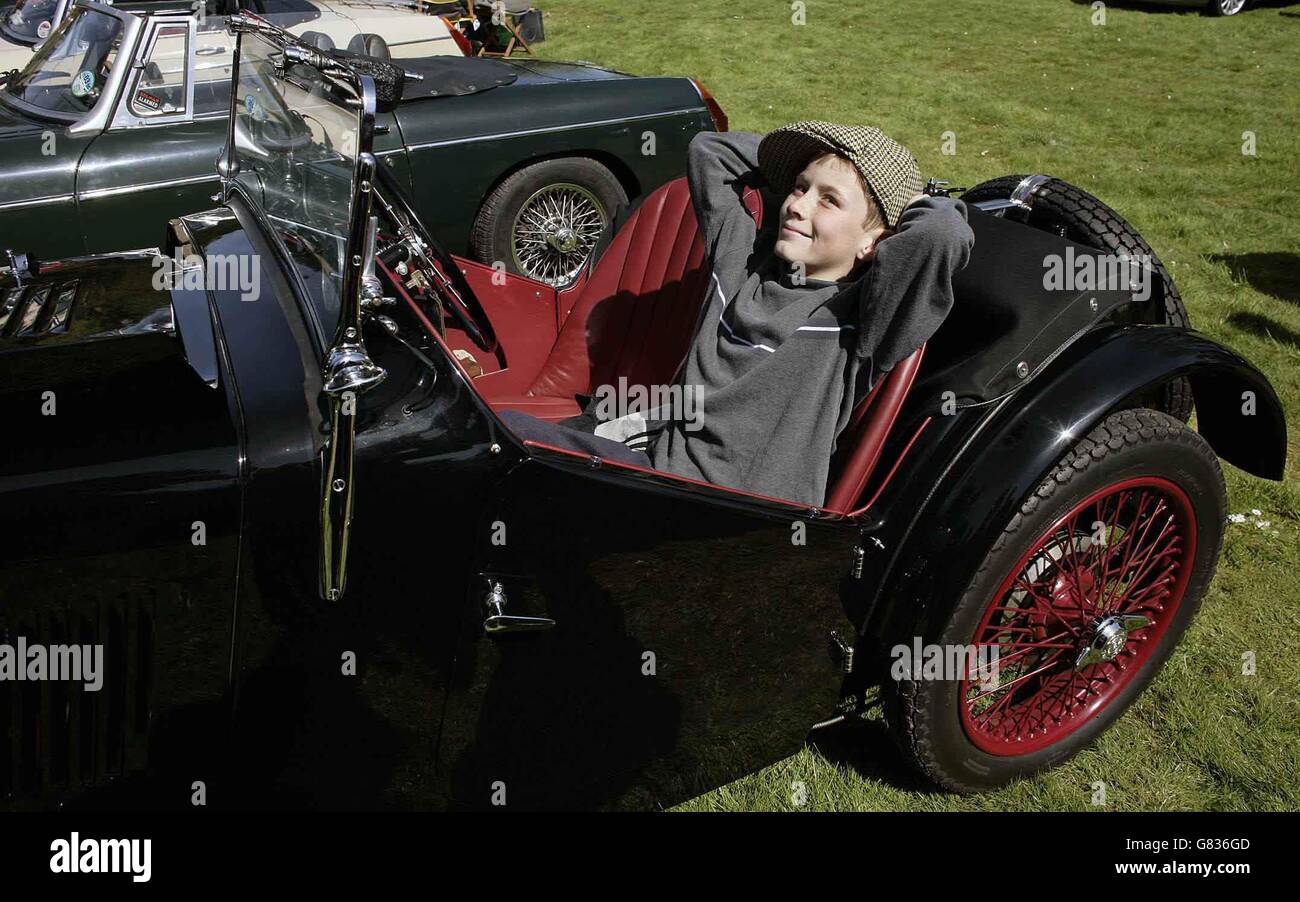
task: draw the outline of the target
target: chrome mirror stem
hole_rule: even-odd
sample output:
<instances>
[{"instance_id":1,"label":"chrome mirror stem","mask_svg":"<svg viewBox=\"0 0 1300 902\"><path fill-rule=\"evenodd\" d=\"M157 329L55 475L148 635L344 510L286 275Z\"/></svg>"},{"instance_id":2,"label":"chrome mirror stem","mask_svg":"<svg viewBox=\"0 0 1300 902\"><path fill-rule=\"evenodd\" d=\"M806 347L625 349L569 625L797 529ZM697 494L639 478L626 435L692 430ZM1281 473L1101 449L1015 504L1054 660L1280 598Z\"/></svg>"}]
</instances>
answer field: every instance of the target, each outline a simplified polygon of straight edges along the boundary
<instances>
[{"instance_id":1,"label":"chrome mirror stem","mask_svg":"<svg viewBox=\"0 0 1300 902\"><path fill-rule=\"evenodd\" d=\"M358 155L353 205L347 247L352 254L345 262L339 325L323 367L323 391L330 401L330 438L322 453L321 542L320 594L324 600L339 601L346 587L347 560L354 493L355 442L357 398L386 379L386 371L372 361L366 351L362 334L362 292L367 271L372 271L377 219L371 215L372 185L376 163L375 157L369 152Z\"/></svg>"}]
</instances>

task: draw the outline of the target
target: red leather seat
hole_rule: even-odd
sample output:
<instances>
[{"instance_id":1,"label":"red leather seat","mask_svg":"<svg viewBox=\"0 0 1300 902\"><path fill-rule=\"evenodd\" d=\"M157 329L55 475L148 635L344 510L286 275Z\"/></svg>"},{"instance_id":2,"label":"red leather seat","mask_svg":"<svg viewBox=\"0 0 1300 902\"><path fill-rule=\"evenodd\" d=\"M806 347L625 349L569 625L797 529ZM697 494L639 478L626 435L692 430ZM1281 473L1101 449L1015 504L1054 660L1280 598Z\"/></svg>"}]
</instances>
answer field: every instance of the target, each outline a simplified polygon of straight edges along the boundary
<instances>
[{"instance_id":1,"label":"red leather seat","mask_svg":"<svg viewBox=\"0 0 1300 902\"><path fill-rule=\"evenodd\" d=\"M670 385L691 343L711 277L704 263L704 250L686 179L678 178L653 191L624 223L596 265L562 325L553 347L524 396L492 399L494 407L520 410L550 419L537 411L577 413L577 397L591 395L599 385L616 385L622 376L631 384ZM751 190L744 198L756 220L761 220L761 197Z\"/></svg>"}]
</instances>

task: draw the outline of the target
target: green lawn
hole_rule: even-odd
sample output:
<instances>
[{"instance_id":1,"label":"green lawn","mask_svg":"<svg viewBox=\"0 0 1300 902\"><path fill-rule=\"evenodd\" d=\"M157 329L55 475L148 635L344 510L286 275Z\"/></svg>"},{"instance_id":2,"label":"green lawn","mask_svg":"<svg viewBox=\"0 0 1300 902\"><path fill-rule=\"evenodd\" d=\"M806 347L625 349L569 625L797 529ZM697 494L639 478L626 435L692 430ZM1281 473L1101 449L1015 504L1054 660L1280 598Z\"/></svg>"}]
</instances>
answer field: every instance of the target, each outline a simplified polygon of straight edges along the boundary
<instances>
[{"instance_id":1,"label":"green lawn","mask_svg":"<svg viewBox=\"0 0 1300 902\"><path fill-rule=\"evenodd\" d=\"M704 83L727 111L733 129L765 131L800 117L875 124L912 148L924 172L965 186L1006 173L1045 172L1076 183L1107 201L1135 225L1171 268L1197 328L1243 353L1269 376L1287 408L1291 451L1285 484L1263 482L1225 465L1232 512L1260 509L1263 515L1229 527L1220 569L1197 622L1155 684L1097 744L1058 770L996 793L967 798L937 792L914 779L893 754L877 725L864 728L860 748L827 758L810 750L682 806L689 810L1092 810L1092 782L1107 782L1107 810L1300 809L1300 462L1300 90L1300 3L1275 3L1228 20L1157 7L1109 7L1102 27L1092 24L1093 9L1079 0L806 0L806 25L795 26L785 0L714 0L676 4L631 0L545 0L547 40L536 49L551 59L584 59L641 75L691 75ZM1242 676L1241 656L1253 650L1258 673ZM941 153L944 132L956 133L956 155ZM1256 156L1241 153L1245 131L1255 133ZM795 780L807 786L804 806L791 799Z\"/></svg>"}]
</instances>

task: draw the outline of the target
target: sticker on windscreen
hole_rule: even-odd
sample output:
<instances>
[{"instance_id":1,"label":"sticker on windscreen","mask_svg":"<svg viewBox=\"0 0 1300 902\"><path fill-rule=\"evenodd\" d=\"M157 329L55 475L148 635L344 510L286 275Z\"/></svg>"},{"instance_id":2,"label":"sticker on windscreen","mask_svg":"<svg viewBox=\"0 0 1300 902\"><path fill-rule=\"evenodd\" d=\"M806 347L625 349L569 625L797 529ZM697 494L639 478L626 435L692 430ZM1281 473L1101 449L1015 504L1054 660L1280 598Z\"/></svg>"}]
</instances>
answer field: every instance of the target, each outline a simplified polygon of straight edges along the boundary
<instances>
[{"instance_id":1,"label":"sticker on windscreen","mask_svg":"<svg viewBox=\"0 0 1300 902\"><path fill-rule=\"evenodd\" d=\"M159 110L162 104L161 98L144 90L138 90L135 99L137 105L146 109L154 111Z\"/></svg>"},{"instance_id":2,"label":"sticker on windscreen","mask_svg":"<svg viewBox=\"0 0 1300 902\"><path fill-rule=\"evenodd\" d=\"M46 20L39 23L36 30L38 38L43 40L48 36L51 30L51 20Z\"/></svg>"},{"instance_id":3,"label":"sticker on windscreen","mask_svg":"<svg viewBox=\"0 0 1300 902\"><path fill-rule=\"evenodd\" d=\"M93 72L89 70L82 70L74 79L71 85L71 91L74 96L79 97L86 97L93 93L95 86L95 76Z\"/></svg>"},{"instance_id":4,"label":"sticker on windscreen","mask_svg":"<svg viewBox=\"0 0 1300 902\"><path fill-rule=\"evenodd\" d=\"M256 97L250 94L245 96L244 105L247 115L252 119L256 121L260 121L265 118L265 114Z\"/></svg>"}]
</instances>

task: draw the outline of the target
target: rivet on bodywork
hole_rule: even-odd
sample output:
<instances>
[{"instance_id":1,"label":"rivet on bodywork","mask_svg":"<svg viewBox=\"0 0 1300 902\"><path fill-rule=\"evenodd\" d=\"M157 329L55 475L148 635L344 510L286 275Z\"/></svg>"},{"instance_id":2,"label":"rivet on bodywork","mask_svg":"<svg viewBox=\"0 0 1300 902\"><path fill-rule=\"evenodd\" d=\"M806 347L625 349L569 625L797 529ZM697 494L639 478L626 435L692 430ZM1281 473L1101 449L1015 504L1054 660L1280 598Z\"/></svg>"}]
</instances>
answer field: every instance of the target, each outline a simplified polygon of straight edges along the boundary
<instances>
[{"instance_id":1,"label":"rivet on bodywork","mask_svg":"<svg viewBox=\"0 0 1300 902\"><path fill-rule=\"evenodd\" d=\"M1026 361L1022 361L1017 364L1016 372L1019 378L1026 378L1029 374L1029 367Z\"/></svg>"},{"instance_id":2,"label":"rivet on bodywork","mask_svg":"<svg viewBox=\"0 0 1300 902\"><path fill-rule=\"evenodd\" d=\"M496 443L492 443L489 449L491 454L499 454L501 451L501 446Z\"/></svg>"},{"instance_id":3,"label":"rivet on bodywork","mask_svg":"<svg viewBox=\"0 0 1300 902\"><path fill-rule=\"evenodd\" d=\"M340 478L333 481L332 486L333 491L337 492L341 492L345 489L346 485L345 481Z\"/></svg>"}]
</instances>

